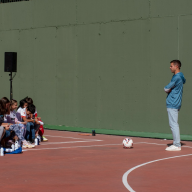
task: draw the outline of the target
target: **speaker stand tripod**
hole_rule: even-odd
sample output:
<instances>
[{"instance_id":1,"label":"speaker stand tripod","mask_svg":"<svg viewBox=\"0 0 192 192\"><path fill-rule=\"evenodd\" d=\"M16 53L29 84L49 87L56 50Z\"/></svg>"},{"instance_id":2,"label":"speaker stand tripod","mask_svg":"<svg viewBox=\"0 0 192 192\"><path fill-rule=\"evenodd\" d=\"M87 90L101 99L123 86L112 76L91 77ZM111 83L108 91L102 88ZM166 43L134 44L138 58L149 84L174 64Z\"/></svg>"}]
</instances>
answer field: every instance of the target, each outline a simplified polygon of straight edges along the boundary
<instances>
[{"instance_id":1,"label":"speaker stand tripod","mask_svg":"<svg viewBox=\"0 0 192 192\"><path fill-rule=\"evenodd\" d=\"M12 73L11 71L9 75L10 77L10 100L14 99L13 98L12 85L13 78L12 77Z\"/></svg>"}]
</instances>

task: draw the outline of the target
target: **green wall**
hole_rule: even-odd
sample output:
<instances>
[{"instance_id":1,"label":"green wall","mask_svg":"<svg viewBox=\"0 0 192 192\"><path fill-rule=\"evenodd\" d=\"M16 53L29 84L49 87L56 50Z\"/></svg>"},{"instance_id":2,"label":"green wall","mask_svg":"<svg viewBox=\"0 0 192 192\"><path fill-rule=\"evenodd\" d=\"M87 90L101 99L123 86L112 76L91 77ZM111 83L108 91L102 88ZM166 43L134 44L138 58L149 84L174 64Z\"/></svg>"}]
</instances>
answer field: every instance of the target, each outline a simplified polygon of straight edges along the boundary
<instances>
[{"instance_id":1,"label":"green wall","mask_svg":"<svg viewBox=\"0 0 192 192\"><path fill-rule=\"evenodd\" d=\"M192 78L191 74L192 46L192 0L187 0L80 0L33 0L26 2L0 4L0 97L9 96L9 74L4 72L4 51L14 51L18 53L18 72L13 82L14 98L18 100L26 96L31 96L34 100L39 114L47 125L64 125L74 127L84 127L93 128L166 133L170 133L165 103L166 95L163 89L170 80L172 75L169 69L169 62L173 59L180 59L183 65L182 70L187 80L184 90L183 104L179 117L181 134L192 134L192 106L191 88Z\"/></svg>"}]
</instances>

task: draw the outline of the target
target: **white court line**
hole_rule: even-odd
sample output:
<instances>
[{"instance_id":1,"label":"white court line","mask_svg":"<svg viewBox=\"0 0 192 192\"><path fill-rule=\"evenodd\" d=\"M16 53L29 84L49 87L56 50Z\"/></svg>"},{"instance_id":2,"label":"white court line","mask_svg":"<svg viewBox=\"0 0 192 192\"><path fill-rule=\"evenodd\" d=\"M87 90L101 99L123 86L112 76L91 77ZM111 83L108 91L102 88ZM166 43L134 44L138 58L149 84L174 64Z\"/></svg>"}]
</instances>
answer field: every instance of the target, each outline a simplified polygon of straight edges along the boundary
<instances>
[{"instance_id":1,"label":"white court line","mask_svg":"<svg viewBox=\"0 0 192 192\"><path fill-rule=\"evenodd\" d=\"M102 140L94 140L90 141L74 141L60 142L46 142L39 145L44 145L57 144L61 144L70 143L74 143L87 142L91 142L100 141L104 141ZM133 143L135 144L139 144L144 142L136 142L138 143ZM121 144L109 144L112 145L123 145Z\"/></svg>"},{"instance_id":2,"label":"white court line","mask_svg":"<svg viewBox=\"0 0 192 192\"><path fill-rule=\"evenodd\" d=\"M167 144L161 144L155 143L143 142L138 142L135 144L147 144L160 145L164 145L165 146Z\"/></svg>"},{"instance_id":3,"label":"white court line","mask_svg":"<svg viewBox=\"0 0 192 192\"><path fill-rule=\"evenodd\" d=\"M90 139L80 138L70 137L56 136L48 135L44 135L50 137L54 137L67 138L76 139L89 140L93 141L96 139ZM160 145L167 145L165 144L152 143L146 142L138 142L133 144L143 144L141 143L145 144L149 144ZM188 146L181 146L187 148L192 148L192 147ZM102 140L101 139L101 141L102 141Z\"/></svg>"},{"instance_id":4,"label":"white court line","mask_svg":"<svg viewBox=\"0 0 192 192\"><path fill-rule=\"evenodd\" d=\"M104 144L102 145L97 145L83 146L79 146L65 147L50 148L49 148L33 149L35 148L31 149L28 150L28 149L24 151L28 151L41 150L47 150L56 149L71 148L82 148L91 147L106 146L121 145L123 144Z\"/></svg>"},{"instance_id":5,"label":"white court line","mask_svg":"<svg viewBox=\"0 0 192 192\"><path fill-rule=\"evenodd\" d=\"M74 141L60 142L48 142L40 144L41 145L46 145L55 144L59 144L72 143L76 143L87 142L91 142L102 141L104 140L94 140L92 141Z\"/></svg>"},{"instance_id":6,"label":"white court line","mask_svg":"<svg viewBox=\"0 0 192 192\"><path fill-rule=\"evenodd\" d=\"M63 149L67 148L65 149L70 148L79 148L83 147L81 148L86 147L90 147L105 146L119 145L123 145L119 143L117 144L109 144L97 145L83 146L79 146L65 147L60 147L48 148L44 148L36 149L36 148L31 150L31 149L28 150L27 148L27 151L41 150L45 150L44 149L46 150L57 149ZM137 142L133 144L140 144L144 143L145 144L145 142ZM81 141L84 142L90 142L88 141ZM146 144L150 144L151 143L146 143Z\"/></svg>"},{"instance_id":7,"label":"white court line","mask_svg":"<svg viewBox=\"0 0 192 192\"><path fill-rule=\"evenodd\" d=\"M82 138L70 137L56 136L49 135L45 135L43 136L54 137L67 138L76 139L89 140L96 140L94 139L88 139Z\"/></svg>"},{"instance_id":8,"label":"white court line","mask_svg":"<svg viewBox=\"0 0 192 192\"><path fill-rule=\"evenodd\" d=\"M70 148L77 148L78 146L73 146L75 147L62 147L52 148L48 148L34 149L32 150L40 150L47 149L45 150L50 149L55 149ZM167 145L165 144L152 143L142 142L136 142L133 144L145 144L160 145ZM98 145L84 146L79 146L80 147L86 147L99 146L114 145L123 145L121 144L106 144L102 145ZM75 141L71 142L72 143L81 142L91 142L89 141ZM49 143L49 142L44 144L40 144L42 145L48 145ZM183 147L192 148L192 147L187 146L183 146ZM70 143L70 142L59 142L62 143ZM103 140L99 140L97 141L101 141ZM56 141L55 144L57 144Z\"/></svg>"},{"instance_id":9,"label":"white court line","mask_svg":"<svg viewBox=\"0 0 192 192\"><path fill-rule=\"evenodd\" d=\"M138 142L133 144L143 144L141 143L146 144L159 145L164 145L165 146L167 144L162 144L154 143L142 142ZM192 148L191 146L181 146L187 148Z\"/></svg>"},{"instance_id":10,"label":"white court line","mask_svg":"<svg viewBox=\"0 0 192 192\"><path fill-rule=\"evenodd\" d=\"M171 159L179 157L182 157L191 156L192 154L188 154L186 155L174 156L172 157L164 158L151 161L138 165L130 169L126 172L124 174L122 178L122 181L125 187L131 192L137 192L133 190L128 183L128 178L127 178L129 174L130 173L134 170L142 166L155 162L164 160Z\"/></svg>"},{"instance_id":11,"label":"white court line","mask_svg":"<svg viewBox=\"0 0 192 192\"><path fill-rule=\"evenodd\" d=\"M183 146L181 147L191 148L192 148L192 147L188 146Z\"/></svg>"}]
</instances>

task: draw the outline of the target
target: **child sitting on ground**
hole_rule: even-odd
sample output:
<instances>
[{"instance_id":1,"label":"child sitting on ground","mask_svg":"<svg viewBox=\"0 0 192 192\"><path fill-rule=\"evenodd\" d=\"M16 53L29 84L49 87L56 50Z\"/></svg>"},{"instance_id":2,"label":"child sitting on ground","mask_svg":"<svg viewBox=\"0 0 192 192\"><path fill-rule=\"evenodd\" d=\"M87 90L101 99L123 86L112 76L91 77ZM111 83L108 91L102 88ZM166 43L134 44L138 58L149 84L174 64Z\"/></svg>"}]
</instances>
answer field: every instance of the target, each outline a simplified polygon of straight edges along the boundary
<instances>
[{"instance_id":1,"label":"child sitting on ground","mask_svg":"<svg viewBox=\"0 0 192 192\"><path fill-rule=\"evenodd\" d=\"M10 113L7 117L7 120L9 116L10 118L10 119L13 124L17 124L19 126L20 130L23 135L23 141L22 139L23 144L23 148L31 148L36 146L34 145L33 145L28 142L24 139L26 132L26 126L27 122L22 122L18 121L17 116L16 118L16 113L15 109L16 110L18 106L17 105L17 101L13 99L10 102Z\"/></svg>"},{"instance_id":2,"label":"child sitting on ground","mask_svg":"<svg viewBox=\"0 0 192 192\"><path fill-rule=\"evenodd\" d=\"M32 143L34 143L35 137L35 133L37 133L40 125L38 124L41 124L37 121L39 120L34 119L30 119L31 115L35 113L35 107L36 106L32 105L27 106L27 103L25 100L21 100L20 102L20 106L17 111L19 113L20 113L22 119L25 123L27 120L26 129L26 133L25 137L27 141L30 141L30 139ZM26 105L27 107L25 108Z\"/></svg>"},{"instance_id":3,"label":"child sitting on ground","mask_svg":"<svg viewBox=\"0 0 192 192\"><path fill-rule=\"evenodd\" d=\"M2 115L0 115L0 144L1 146L1 142L4 137L6 130L9 130L9 127L6 127L2 126L2 124L4 121L4 116Z\"/></svg>"},{"instance_id":4,"label":"child sitting on ground","mask_svg":"<svg viewBox=\"0 0 192 192\"><path fill-rule=\"evenodd\" d=\"M43 124L44 124L41 119L41 117L38 117L37 110L36 108L35 112L31 117L31 118L38 120L40 124L39 133L40 136L42 141L48 141L48 140L44 135L43 137L44 131ZM28 104L29 105L33 104L33 102L32 98L27 97L26 99L25 99Z\"/></svg>"},{"instance_id":5,"label":"child sitting on ground","mask_svg":"<svg viewBox=\"0 0 192 192\"><path fill-rule=\"evenodd\" d=\"M10 115L9 115L11 119L11 121L12 121L16 124L24 124L22 126L24 130L26 126L24 126L28 123L26 122L22 122L17 119L17 115L15 114L17 114L16 110L18 106L17 105L17 101L13 99L10 101Z\"/></svg>"}]
</instances>

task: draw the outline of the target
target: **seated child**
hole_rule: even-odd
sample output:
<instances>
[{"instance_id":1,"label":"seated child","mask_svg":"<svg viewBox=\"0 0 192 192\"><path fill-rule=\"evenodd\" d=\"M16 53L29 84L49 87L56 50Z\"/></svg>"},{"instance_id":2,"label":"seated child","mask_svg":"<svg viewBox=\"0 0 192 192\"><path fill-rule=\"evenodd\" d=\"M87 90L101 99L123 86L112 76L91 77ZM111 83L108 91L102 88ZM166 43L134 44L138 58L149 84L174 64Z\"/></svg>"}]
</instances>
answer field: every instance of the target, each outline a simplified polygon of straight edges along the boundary
<instances>
[{"instance_id":1,"label":"seated child","mask_svg":"<svg viewBox=\"0 0 192 192\"><path fill-rule=\"evenodd\" d=\"M24 122L27 122L26 127L26 133L25 137L27 141L31 140L32 143L34 143L35 137L35 132L37 132L39 128L39 122L37 120L29 118L32 116L30 115L35 113L35 107L34 105L27 106L27 105L26 101L25 100L21 100L23 101L20 101L20 106L17 111L18 112L21 114L21 117ZM28 107L24 108L24 106L26 106Z\"/></svg>"},{"instance_id":2,"label":"seated child","mask_svg":"<svg viewBox=\"0 0 192 192\"><path fill-rule=\"evenodd\" d=\"M27 122L22 122L18 121L17 116L16 118L16 113L15 109L16 110L18 106L17 105L17 101L13 99L10 102L10 113L7 117L7 120L9 116L10 118L10 119L13 124L17 124L20 129L21 134L23 135L22 140L23 144L23 148L31 148L36 146L34 145L33 145L28 142L24 139L26 132L26 126Z\"/></svg>"},{"instance_id":3,"label":"seated child","mask_svg":"<svg viewBox=\"0 0 192 192\"><path fill-rule=\"evenodd\" d=\"M6 130L2 125L2 124L4 121L3 115L0 115L0 143L3 138ZM9 128L8 127L8 129L9 129Z\"/></svg>"},{"instance_id":4,"label":"seated child","mask_svg":"<svg viewBox=\"0 0 192 192\"><path fill-rule=\"evenodd\" d=\"M44 131L43 124L44 124L41 119L41 117L38 117L37 110L36 108L35 112L32 117L33 119L37 119L38 120L40 124L39 133L40 136L42 141L48 141L48 140L44 135L43 137ZM32 98L27 97L26 99L25 99L28 104L29 105L33 104L33 102Z\"/></svg>"},{"instance_id":5,"label":"seated child","mask_svg":"<svg viewBox=\"0 0 192 192\"><path fill-rule=\"evenodd\" d=\"M25 112L25 108L29 105L27 103L23 98L20 102L20 104L17 110L17 112L21 114L21 116L24 115L26 116Z\"/></svg>"},{"instance_id":6,"label":"seated child","mask_svg":"<svg viewBox=\"0 0 192 192\"><path fill-rule=\"evenodd\" d=\"M11 134L11 130L9 129L10 125L4 123L4 117L7 112L9 112L9 100L5 97L4 97L0 99L0 113L1 129L1 134L2 132L1 139L1 145L5 146L5 139L9 138Z\"/></svg>"}]
</instances>

